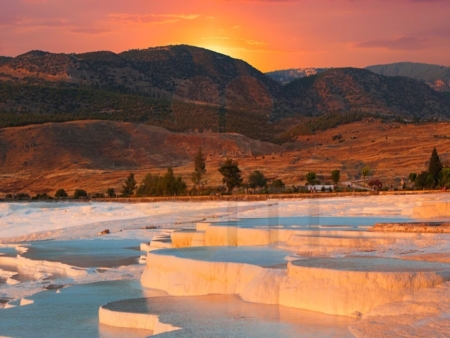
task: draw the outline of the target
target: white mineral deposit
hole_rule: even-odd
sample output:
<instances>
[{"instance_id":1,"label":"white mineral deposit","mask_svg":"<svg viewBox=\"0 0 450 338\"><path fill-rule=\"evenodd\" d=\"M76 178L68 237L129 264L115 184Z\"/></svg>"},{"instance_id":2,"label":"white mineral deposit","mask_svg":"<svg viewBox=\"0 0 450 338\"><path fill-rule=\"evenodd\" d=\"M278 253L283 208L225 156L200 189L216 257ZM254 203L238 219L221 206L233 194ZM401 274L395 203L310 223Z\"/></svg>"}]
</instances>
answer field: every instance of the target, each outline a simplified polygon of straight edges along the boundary
<instances>
[{"instance_id":1,"label":"white mineral deposit","mask_svg":"<svg viewBox=\"0 0 450 338\"><path fill-rule=\"evenodd\" d=\"M142 203L134 204L112 203L0 203L0 336L19 337L35 331L46 337L70 336L75 327L82 337L147 337L154 334L170 337L214 336L219 331L223 336L294 337L300 336L339 337L445 336L450 327L450 234L445 233L450 218L450 196L446 194L430 194L285 200L273 200L262 202ZM110 234L97 235L107 228Z\"/></svg>"}]
</instances>

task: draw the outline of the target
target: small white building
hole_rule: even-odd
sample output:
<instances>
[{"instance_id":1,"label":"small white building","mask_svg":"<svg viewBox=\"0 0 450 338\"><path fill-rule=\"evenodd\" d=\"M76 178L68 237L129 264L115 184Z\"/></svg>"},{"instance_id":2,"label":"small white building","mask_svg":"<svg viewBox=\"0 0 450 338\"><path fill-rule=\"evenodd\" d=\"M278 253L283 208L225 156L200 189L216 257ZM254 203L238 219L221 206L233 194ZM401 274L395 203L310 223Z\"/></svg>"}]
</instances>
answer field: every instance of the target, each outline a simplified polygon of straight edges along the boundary
<instances>
[{"instance_id":1,"label":"small white building","mask_svg":"<svg viewBox=\"0 0 450 338\"><path fill-rule=\"evenodd\" d=\"M308 191L313 192L323 192L321 191L325 190L325 192L329 192L331 188L331 191L334 191L334 185L307 185L307 187Z\"/></svg>"}]
</instances>

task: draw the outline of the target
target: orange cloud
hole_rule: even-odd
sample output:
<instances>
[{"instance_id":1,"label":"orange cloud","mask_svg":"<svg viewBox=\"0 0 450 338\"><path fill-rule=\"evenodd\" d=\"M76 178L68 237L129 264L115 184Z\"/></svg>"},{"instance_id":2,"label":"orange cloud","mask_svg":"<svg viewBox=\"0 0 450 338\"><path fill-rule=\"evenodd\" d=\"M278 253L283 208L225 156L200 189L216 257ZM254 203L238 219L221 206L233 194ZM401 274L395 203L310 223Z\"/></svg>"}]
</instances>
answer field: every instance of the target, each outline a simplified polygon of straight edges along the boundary
<instances>
[{"instance_id":1,"label":"orange cloud","mask_svg":"<svg viewBox=\"0 0 450 338\"><path fill-rule=\"evenodd\" d=\"M201 16L197 14L140 14L115 13L117 14L110 14L109 17L110 20L118 22L122 24L161 24L177 22L181 20L192 20L196 19Z\"/></svg>"},{"instance_id":2,"label":"orange cloud","mask_svg":"<svg viewBox=\"0 0 450 338\"><path fill-rule=\"evenodd\" d=\"M371 41L360 42L355 45L358 48L382 48L390 50L415 50L422 49L426 48L426 40L422 38L408 37L398 37L400 38L389 39L369 40Z\"/></svg>"}]
</instances>

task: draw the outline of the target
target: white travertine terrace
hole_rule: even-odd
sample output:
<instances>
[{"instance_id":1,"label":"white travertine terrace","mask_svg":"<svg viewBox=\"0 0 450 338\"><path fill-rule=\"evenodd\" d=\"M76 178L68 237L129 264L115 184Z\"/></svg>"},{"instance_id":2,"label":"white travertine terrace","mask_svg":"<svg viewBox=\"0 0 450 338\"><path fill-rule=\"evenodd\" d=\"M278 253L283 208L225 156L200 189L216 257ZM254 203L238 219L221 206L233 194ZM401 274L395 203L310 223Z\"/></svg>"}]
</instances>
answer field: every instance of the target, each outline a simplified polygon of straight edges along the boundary
<instances>
[{"instance_id":1,"label":"white travertine terrace","mask_svg":"<svg viewBox=\"0 0 450 338\"><path fill-rule=\"evenodd\" d=\"M86 269L78 268L73 266L58 262L53 262L42 260L34 260L26 258L22 256L18 255L16 259L17 268L20 272L37 276L44 274L52 273L56 273L67 276L72 277L78 277L87 275Z\"/></svg>"},{"instance_id":2,"label":"white travertine terrace","mask_svg":"<svg viewBox=\"0 0 450 338\"><path fill-rule=\"evenodd\" d=\"M420 205L413 208L413 212L412 216L415 218L429 218L450 217L450 202L442 201L437 201L435 202L424 202Z\"/></svg>"},{"instance_id":3,"label":"white travertine terrace","mask_svg":"<svg viewBox=\"0 0 450 338\"><path fill-rule=\"evenodd\" d=\"M450 313L450 281L432 288L429 288L405 297L400 301L383 305L374 309L362 317L362 319L355 324L349 327L352 334L358 338L399 337L448 337L450 330L450 323L448 314Z\"/></svg>"},{"instance_id":4,"label":"white travertine terrace","mask_svg":"<svg viewBox=\"0 0 450 338\"><path fill-rule=\"evenodd\" d=\"M140 282L146 287L165 291L172 296L238 295L242 300L252 303L271 305L281 305L290 308L309 310L326 314L362 319L350 327L352 334L359 337L390 337L388 325L377 325L377 320L384 320L384 315L392 312L399 332L422 332L407 329L402 323L402 304L409 299L417 301L421 294L426 294L432 290L448 289L450 278L450 266L445 259L442 263L390 258L394 256L406 258L433 247L436 254L445 255L450 238L444 234L392 232L385 233L365 231L308 229L294 226L274 226L244 227L198 223L195 229L183 229L170 232L170 242L168 236L155 238L147 247L146 267ZM118 311L105 317L103 313L100 322L126 326L138 319L126 312L121 320L122 312ZM423 304L416 309L413 305L407 305L407 310L419 312L419 317L425 320L429 314ZM434 295L432 308L441 327L450 327L445 320L437 318L438 296ZM406 317L410 323L419 325L415 316L411 315ZM158 241L162 241L166 249L162 249ZM384 258L374 255L385 252ZM156 308L152 318L158 318Z\"/></svg>"},{"instance_id":5,"label":"white travertine terrace","mask_svg":"<svg viewBox=\"0 0 450 338\"><path fill-rule=\"evenodd\" d=\"M153 335L156 335L162 333L180 330L181 328L174 326L170 324L163 323L159 321L159 316L152 314L128 312L114 311L101 306L99 309L99 322L103 324L112 326L125 328L140 329L152 331Z\"/></svg>"},{"instance_id":6,"label":"white travertine terrace","mask_svg":"<svg viewBox=\"0 0 450 338\"><path fill-rule=\"evenodd\" d=\"M450 266L435 266L424 264L415 266L403 261L396 266L399 270L390 270L388 265L370 268L373 261L366 258L367 269L353 268L350 261L349 266L342 268L340 259L330 260L327 267L321 267L320 258L312 266L303 264L308 258L297 260L289 257L289 263L279 264L275 268L246 262L216 261L208 258L208 251L215 247L233 247L240 248L265 246L267 251L273 250L275 245L290 252L314 254L340 252L362 253L381 248L388 249L394 246L404 245L420 247L433 242L433 235L408 233L381 233L359 231L301 230L290 227L246 228L198 223L196 229L175 231L171 233L172 244L175 249L149 252L147 257L146 268L140 282L146 287L163 290L174 296L188 296L214 294L236 294L246 301L268 304L276 304L330 314L357 317L380 305L397 301L419 289L433 287L450 279ZM189 258L189 250L179 248L205 246L195 249L193 258ZM201 249L205 250L205 260L198 253ZM401 269L401 265L411 266L405 270ZM356 262L365 258L353 258ZM251 255L250 251L241 255Z\"/></svg>"},{"instance_id":7,"label":"white travertine terrace","mask_svg":"<svg viewBox=\"0 0 450 338\"><path fill-rule=\"evenodd\" d=\"M368 225L378 222L448 222L450 218L449 193L426 195L353 197L316 200L273 200L265 202L239 203L235 202L193 203L118 204L14 203L0 205L2 245L15 247L25 241L41 239L91 239L99 230L110 229L112 233L101 240L132 238L148 242L140 248L151 253L140 261L145 262L148 270L142 275L143 266L134 265L102 270L100 274L94 269L80 269L54 262L22 260L22 249L17 247L13 258L8 246L0 258L0 263L4 271L0 271L2 301L11 300L5 307L18 306L22 298L31 299L32 295L42 290L43 281L69 281L74 284L142 277L145 285L144 276L161 275L152 283L165 290L174 289L180 294L215 292L229 292L225 297L235 297L241 303L265 310L270 307L300 311L292 307L262 305L261 302L301 307L329 313L343 313L354 317L326 316L348 320L345 328L352 324L351 333L361 337L421 336L446 336L450 329L450 286L445 263L450 263L450 234L426 233L421 229L415 234L403 226L388 232L371 232ZM191 305L196 305L203 296L194 296L191 303L175 322L170 316L161 315L160 320L170 326L183 327L167 336L196 336L189 330L193 321L201 329L202 317L190 315ZM361 270L358 262L366 262L360 257L395 257L393 270L388 266L369 264L370 270ZM442 266L412 263L406 270L399 267L409 264L399 258L433 262L443 262ZM271 261L265 252L273 254L277 250L286 252L280 261ZM153 306L151 315L157 316L164 303L160 301ZM160 260L168 262L169 258L176 263L154 265L155 256ZM127 327L134 327L134 314L129 315ZM191 229L181 229L201 220L207 220ZM37 301L34 305L25 307L22 312L41 306ZM218 247L228 251L217 259ZM232 256L235 249L240 253L241 261ZM192 298L171 296L170 301ZM353 259L357 256L354 266L344 259ZM112 324L125 324L117 317ZM248 219L254 219L256 224L248 226ZM20 276L13 276L9 270L16 272L20 270ZM204 313L210 310L209 304L201 309ZM211 281L216 276L226 276L218 281ZM252 256L251 249L258 249L259 253ZM210 320L216 324L216 317L210 315ZM201 287L194 286L201 277ZM223 226L234 222L235 226L229 227ZM212 250L217 250L214 255L207 255ZM194 250L195 254L190 257L189 250ZM315 311L311 317L321 315ZM331 225L325 218L333 219ZM179 255L185 249L186 255ZM346 262L344 267L338 262Z\"/></svg>"},{"instance_id":8,"label":"white travertine terrace","mask_svg":"<svg viewBox=\"0 0 450 338\"><path fill-rule=\"evenodd\" d=\"M449 279L448 274L440 274L433 271L404 271L396 272L372 271L344 270L298 266L303 260L289 262L286 269L269 268L243 263L202 261L156 253L148 253L147 266L141 280L145 287L163 290L174 296L188 296L214 294L239 294L243 300L258 303L275 304L315 311L327 314L357 317L382 304L399 301L405 296L418 289L430 287L440 284ZM334 259L337 263L340 259Z\"/></svg>"}]
</instances>

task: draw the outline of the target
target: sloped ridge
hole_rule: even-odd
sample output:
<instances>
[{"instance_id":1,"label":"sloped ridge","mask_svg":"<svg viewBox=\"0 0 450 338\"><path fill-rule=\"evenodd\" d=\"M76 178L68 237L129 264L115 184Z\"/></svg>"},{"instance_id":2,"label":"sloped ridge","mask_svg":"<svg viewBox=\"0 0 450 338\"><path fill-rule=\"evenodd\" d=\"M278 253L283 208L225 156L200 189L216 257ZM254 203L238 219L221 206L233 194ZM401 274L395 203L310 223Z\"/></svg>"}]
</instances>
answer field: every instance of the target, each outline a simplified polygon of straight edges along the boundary
<instances>
[{"instance_id":1,"label":"sloped ridge","mask_svg":"<svg viewBox=\"0 0 450 338\"><path fill-rule=\"evenodd\" d=\"M23 79L21 78L28 77L43 78L48 81L60 81L69 80L69 74L71 69L76 68L77 61L73 56L66 54L55 54L34 50L10 59L2 64L0 62L0 79L4 79L4 73L8 74L11 78Z\"/></svg>"},{"instance_id":2,"label":"sloped ridge","mask_svg":"<svg viewBox=\"0 0 450 338\"><path fill-rule=\"evenodd\" d=\"M245 62L228 56L201 48L183 45L139 50L132 50L118 54L107 51L101 51L78 54L55 54L39 51L32 51L14 58L3 58L0 62L0 80L19 85L40 83L45 86L58 89L67 87L67 84L76 85L79 90L91 89L113 91L122 94L132 94L167 101L176 100L196 105L203 104L232 108L247 109L269 116L275 101L282 98L282 86ZM37 102L29 109L38 110L42 102ZM10 103L14 106L24 106L24 102ZM21 88L22 91L33 91L33 89ZM76 102L68 104L70 107L77 106ZM57 107L48 113L62 109ZM39 97L39 101L45 100Z\"/></svg>"},{"instance_id":3,"label":"sloped ridge","mask_svg":"<svg viewBox=\"0 0 450 338\"><path fill-rule=\"evenodd\" d=\"M450 102L444 97L425 84L403 77L385 77L366 70L353 68L341 68L339 69L331 69L323 73L296 80L285 86L285 94L291 103L293 107L298 106L307 114L314 115L335 112L342 112L357 111L377 113L381 115L399 115L405 118L442 117L450 117Z\"/></svg>"},{"instance_id":4,"label":"sloped ridge","mask_svg":"<svg viewBox=\"0 0 450 338\"><path fill-rule=\"evenodd\" d=\"M431 64L407 62L396 63L370 66L365 68L378 74L388 76L402 76L411 78L425 82L428 85L432 88L438 91L450 91L450 67Z\"/></svg>"},{"instance_id":5,"label":"sloped ridge","mask_svg":"<svg viewBox=\"0 0 450 338\"><path fill-rule=\"evenodd\" d=\"M278 70L265 73L269 77L283 85L285 85L297 79L317 74L325 71L330 68L291 68L293 69Z\"/></svg>"},{"instance_id":6,"label":"sloped ridge","mask_svg":"<svg viewBox=\"0 0 450 338\"><path fill-rule=\"evenodd\" d=\"M106 121L82 121L84 122L52 123L27 127L0 129L0 167L7 171L19 168L37 171L53 170L67 168L105 169L142 168L150 166L161 167L176 166L184 162L190 162L200 146L206 154L227 153L236 157L256 155L281 151L282 147L250 139L242 135L234 134L177 134L162 128L128 123L122 123Z\"/></svg>"},{"instance_id":7,"label":"sloped ridge","mask_svg":"<svg viewBox=\"0 0 450 338\"><path fill-rule=\"evenodd\" d=\"M435 118L446 120L450 117L450 98L431 89L425 84L415 80L402 77L386 77L363 69L347 68L335 68L296 80L284 86L243 61L202 48L185 45L178 45L136 50L131 50L117 54L109 51L100 51L78 54L56 54L40 51L32 51L13 58L0 57L0 127L28 125L38 123L93 119L123 121L155 125L179 132L201 131L224 132L237 132L256 139L279 142L292 127L304 122L305 118L341 114L351 118L337 119L339 123L350 122L369 116L390 117L395 119L424 120ZM312 69L303 72L307 75L320 70Z\"/></svg>"},{"instance_id":8,"label":"sloped ridge","mask_svg":"<svg viewBox=\"0 0 450 338\"><path fill-rule=\"evenodd\" d=\"M110 64L118 67L126 65L127 63L122 57L110 51L99 51L95 52L91 52L79 54L76 54L76 58L80 60L81 61L92 63Z\"/></svg>"}]
</instances>

